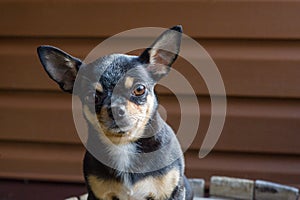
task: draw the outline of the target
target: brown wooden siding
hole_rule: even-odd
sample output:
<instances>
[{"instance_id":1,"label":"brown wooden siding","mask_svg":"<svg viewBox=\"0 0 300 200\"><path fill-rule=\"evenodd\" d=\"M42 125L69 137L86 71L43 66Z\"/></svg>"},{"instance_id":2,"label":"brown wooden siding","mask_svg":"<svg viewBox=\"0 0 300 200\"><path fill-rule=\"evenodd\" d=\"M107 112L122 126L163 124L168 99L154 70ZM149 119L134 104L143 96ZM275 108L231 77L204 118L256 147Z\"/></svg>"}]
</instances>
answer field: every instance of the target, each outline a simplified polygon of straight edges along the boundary
<instances>
[{"instance_id":1,"label":"brown wooden siding","mask_svg":"<svg viewBox=\"0 0 300 200\"><path fill-rule=\"evenodd\" d=\"M71 107L71 96L60 91L55 83L48 78L37 58L36 47L43 44L55 45L82 59L98 44L107 37L128 29L147 26L168 27L182 23L185 33L197 40L208 52L214 60L223 78L228 98L228 109L225 125L221 136L213 152L203 159L198 159L198 152L207 129L210 118L210 101L208 92L204 81L184 59L179 59L174 67L189 79L198 96L201 112L200 126L195 140L186 154L187 176L207 178L212 175L224 175L255 179L259 178L293 185L300 186L300 49L300 28L297 21L300 16L300 2L279 0L261 1L251 1L235 0L217 1L149 0L145 1L65 0L46 1L42 0L0 1L0 66L2 70L0 77L0 178L6 178L82 182L81 166L84 149L78 137L73 123ZM177 130L180 116L176 99L169 91L159 87L160 101L168 111L168 122ZM188 103L190 94L184 91L180 91ZM192 121L194 113L190 112L188 116ZM190 51L190 56L197 57L194 51ZM191 111L196 105L188 104Z\"/></svg>"}]
</instances>

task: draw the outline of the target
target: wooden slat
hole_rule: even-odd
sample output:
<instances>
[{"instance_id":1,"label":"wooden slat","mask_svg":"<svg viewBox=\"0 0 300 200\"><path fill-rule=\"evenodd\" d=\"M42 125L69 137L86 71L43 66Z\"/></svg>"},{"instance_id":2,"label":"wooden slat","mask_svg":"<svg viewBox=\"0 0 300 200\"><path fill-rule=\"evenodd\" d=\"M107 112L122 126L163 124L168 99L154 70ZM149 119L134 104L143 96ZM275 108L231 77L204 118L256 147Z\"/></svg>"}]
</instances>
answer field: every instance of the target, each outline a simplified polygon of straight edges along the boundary
<instances>
[{"instance_id":1,"label":"wooden slat","mask_svg":"<svg viewBox=\"0 0 300 200\"><path fill-rule=\"evenodd\" d=\"M241 0L211 1L166 1L151 0L145 1L122 1L118 0L108 1L106 0L94 1L79 0L75 1L56 1L16 0L14 1L1 1L0 8L1 17L0 22L1 28L0 35L5 36L105 36L109 36L128 29L148 26L169 27L177 24L181 24L185 27L186 33L194 37L223 38L271 38L294 39L300 38L300 27L295 25L294 19L299 19L300 2L296 1L280 1L276 0L264 1L245 1Z\"/></svg>"},{"instance_id":2,"label":"wooden slat","mask_svg":"<svg viewBox=\"0 0 300 200\"><path fill-rule=\"evenodd\" d=\"M44 44L44 45L49 44L68 50L75 56L79 56L79 51L81 56L87 53L92 49L95 44L95 41L91 42L90 40L54 39L5 39L1 38L0 41L1 45L0 46L0 57L3 58L1 63L1 67L6 69L6 73L1 73L0 78L1 76L0 86L2 89L37 90L54 90L58 91L57 85L48 77L39 61L37 54L37 47Z\"/></svg>"},{"instance_id":3,"label":"wooden slat","mask_svg":"<svg viewBox=\"0 0 300 200\"><path fill-rule=\"evenodd\" d=\"M79 143L79 141L73 121L71 109L72 102L71 95L50 93L48 94L23 93L17 94L11 93L1 94L1 100L0 104L1 110L0 117L1 121L0 140L33 141L59 143Z\"/></svg>"},{"instance_id":4,"label":"wooden slat","mask_svg":"<svg viewBox=\"0 0 300 200\"><path fill-rule=\"evenodd\" d=\"M300 98L300 80L298 76L300 73L300 42L296 41L269 41L219 40L199 40L199 43L204 46L216 63L225 84L226 92L228 96L280 97L296 98ZM0 89L37 90L60 90L54 82L48 78L41 65L36 54L36 47L42 44L49 44L57 46L74 55L83 59L102 39L0 39L0 52L1 66L6 73L0 73ZM205 83L199 73L187 62L180 58L175 64L174 68L184 75L193 87L196 93L202 95L207 95L208 93ZM177 93L185 94L190 93L180 86L183 84L177 80L170 80L169 83L178 89ZM191 47L184 50L194 59L199 57ZM138 39L125 39L124 41L120 41L120 45L124 45L127 42L138 42ZM159 89L159 93L169 93L167 90ZM118 46L111 46L111 50L117 50Z\"/></svg>"},{"instance_id":5,"label":"wooden slat","mask_svg":"<svg viewBox=\"0 0 300 200\"><path fill-rule=\"evenodd\" d=\"M294 100L256 99L246 99L230 98L228 101L228 107L225 125L220 138L214 149L221 151L278 153L291 154L300 154L299 138L300 120L300 100ZM0 128L0 140L42 142L60 143L79 144L80 142L75 129L71 109L71 95L64 95L60 93L1 93L0 112L1 125ZM199 150L207 130L210 117L210 102L209 98L199 97L201 115L199 129L193 143L190 148L192 149ZM180 123L180 109L175 97L169 96L160 96L160 102L168 112L167 120L176 131ZM196 113L194 112L197 105L191 102L188 96L183 98L186 108L184 111L185 115L191 123L198 123L195 119ZM184 134L194 134L189 128Z\"/></svg>"},{"instance_id":6,"label":"wooden slat","mask_svg":"<svg viewBox=\"0 0 300 200\"><path fill-rule=\"evenodd\" d=\"M261 153L271 153L300 154L300 148L298 140L299 136L300 105L298 100L254 99L249 99L229 98L227 108L226 119L225 124L220 137L214 149L220 151L250 152ZM190 149L199 150L206 134L211 115L209 98L199 98L200 111L201 113L200 120L200 124L197 135L193 141L193 143L190 147ZM168 110L168 121L176 131L180 123L180 109L176 109L177 103L173 98L161 97L160 100L161 104ZM184 102L189 106L185 112L191 123L197 123L195 120L195 109L196 105L190 102L188 98ZM192 129L183 134L192 134Z\"/></svg>"},{"instance_id":7,"label":"wooden slat","mask_svg":"<svg viewBox=\"0 0 300 200\"><path fill-rule=\"evenodd\" d=\"M44 143L42 144L36 143L14 142L0 142L1 155L0 178L31 179L53 181L83 182L82 167L82 161L84 153L84 149L81 145L51 144Z\"/></svg>"},{"instance_id":8,"label":"wooden slat","mask_svg":"<svg viewBox=\"0 0 300 200\"><path fill-rule=\"evenodd\" d=\"M75 196L80 196L87 192L85 184L81 183L60 182L50 181L39 181L41 180L34 181L26 179L26 180L5 179L0 181L0 196L2 200L29 199L37 199L50 200L57 199L62 200L74 195Z\"/></svg>"}]
</instances>

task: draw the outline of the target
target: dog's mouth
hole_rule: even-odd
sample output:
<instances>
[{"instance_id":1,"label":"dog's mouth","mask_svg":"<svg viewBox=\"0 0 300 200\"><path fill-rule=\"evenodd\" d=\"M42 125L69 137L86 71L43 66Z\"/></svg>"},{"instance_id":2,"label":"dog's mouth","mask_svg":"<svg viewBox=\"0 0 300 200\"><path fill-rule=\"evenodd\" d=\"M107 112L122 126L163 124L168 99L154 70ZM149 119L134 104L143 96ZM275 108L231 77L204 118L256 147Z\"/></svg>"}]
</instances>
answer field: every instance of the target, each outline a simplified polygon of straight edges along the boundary
<instances>
[{"instance_id":1,"label":"dog's mouth","mask_svg":"<svg viewBox=\"0 0 300 200\"><path fill-rule=\"evenodd\" d=\"M121 122L123 123L113 121L109 122L105 121L104 123L99 122L101 129L101 134L105 135L110 141L116 145L121 144L125 144L136 141L140 136L141 138L141 133L137 127L137 124L133 123L134 122L129 123Z\"/></svg>"},{"instance_id":2,"label":"dog's mouth","mask_svg":"<svg viewBox=\"0 0 300 200\"><path fill-rule=\"evenodd\" d=\"M99 120L99 124L100 123L102 128L106 131L103 132L107 135L109 135L113 136L120 137L128 135L132 132L133 132L136 126L135 127L135 123L129 120L125 119L121 120L109 120L103 121Z\"/></svg>"},{"instance_id":3,"label":"dog's mouth","mask_svg":"<svg viewBox=\"0 0 300 200\"><path fill-rule=\"evenodd\" d=\"M110 126L109 125L107 129L111 132L119 135L125 135L127 133L132 131L134 127L135 126L131 123L125 122L119 122L113 121Z\"/></svg>"},{"instance_id":4,"label":"dog's mouth","mask_svg":"<svg viewBox=\"0 0 300 200\"><path fill-rule=\"evenodd\" d=\"M101 134L105 135L111 142L117 145L120 144L125 144L137 141L138 139L143 137L145 124L145 119L140 117L134 116L132 115L122 119L117 120L113 119L102 118L98 114L98 122L100 126L100 130Z\"/></svg>"}]
</instances>

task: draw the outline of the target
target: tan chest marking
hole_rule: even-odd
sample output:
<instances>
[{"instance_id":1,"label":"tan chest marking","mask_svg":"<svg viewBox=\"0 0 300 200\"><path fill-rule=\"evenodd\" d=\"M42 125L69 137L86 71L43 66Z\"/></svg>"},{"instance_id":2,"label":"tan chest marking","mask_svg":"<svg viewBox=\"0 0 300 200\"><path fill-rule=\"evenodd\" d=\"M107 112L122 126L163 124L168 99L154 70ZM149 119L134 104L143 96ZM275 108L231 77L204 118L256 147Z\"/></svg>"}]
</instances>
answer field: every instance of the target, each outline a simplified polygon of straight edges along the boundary
<instances>
[{"instance_id":1,"label":"tan chest marking","mask_svg":"<svg viewBox=\"0 0 300 200\"><path fill-rule=\"evenodd\" d=\"M127 195L128 191L120 182L104 180L100 179L93 175L92 175L88 177L88 181L92 191L97 198L105 200L112 200L114 196L115 197L124 197L124 199L127 199L128 193Z\"/></svg>"},{"instance_id":2,"label":"tan chest marking","mask_svg":"<svg viewBox=\"0 0 300 200\"><path fill-rule=\"evenodd\" d=\"M163 176L157 177L149 177L136 183L133 188L134 193L134 197L138 198L139 197L143 197L145 198L150 196L151 197L156 200L162 200L166 199L170 197L174 189L178 184L180 177L179 170L175 169L173 169Z\"/></svg>"},{"instance_id":3,"label":"tan chest marking","mask_svg":"<svg viewBox=\"0 0 300 200\"><path fill-rule=\"evenodd\" d=\"M179 170L173 169L166 174L162 176L154 177L148 177L138 182L129 188L119 182L113 181L105 181L98 178L94 176L89 176L88 178L89 184L93 192L97 198L105 200L112 200L112 197L116 197L122 200L144 200L148 197L152 197L155 200L162 200L166 199L170 197L173 191L178 184L180 177Z\"/></svg>"}]
</instances>

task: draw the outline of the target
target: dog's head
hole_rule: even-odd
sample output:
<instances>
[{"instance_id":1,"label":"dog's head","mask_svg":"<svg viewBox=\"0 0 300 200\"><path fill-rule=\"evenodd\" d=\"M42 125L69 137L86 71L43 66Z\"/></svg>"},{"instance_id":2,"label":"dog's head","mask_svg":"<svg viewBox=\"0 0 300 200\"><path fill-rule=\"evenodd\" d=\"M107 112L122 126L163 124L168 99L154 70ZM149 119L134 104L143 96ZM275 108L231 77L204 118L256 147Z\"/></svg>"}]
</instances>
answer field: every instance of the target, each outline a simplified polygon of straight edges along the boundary
<instances>
[{"instance_id":1,"label":"dog's head","mask_svg":"<svg viewBox=\"0 0 300 200\"><path fill-rule=\"evenodd\" d=\"M103 134L113 142L118 144L132 142L142 137L146 126L153 115L157 110L157 102L154 90L155 84L164 76L168 73L172 64L177 57L180 47L182 30L181 26L176 26L164 32L149 48L148 48L139 56L133 56L122 54L111 54L98 59L91 63L87 64L76 58L54 47L48 46L41 46L37 49L40 60L49 76L58 83L62 90L71 93L73 92L74 83L76 78L80 89L76 93L81 99L83 106L83 112L89 124L101 134ZM79 69L87 72L85 73L99 74L96 79L91 79L88 75L78 76Z\"/></svg>"}]
</instances>

